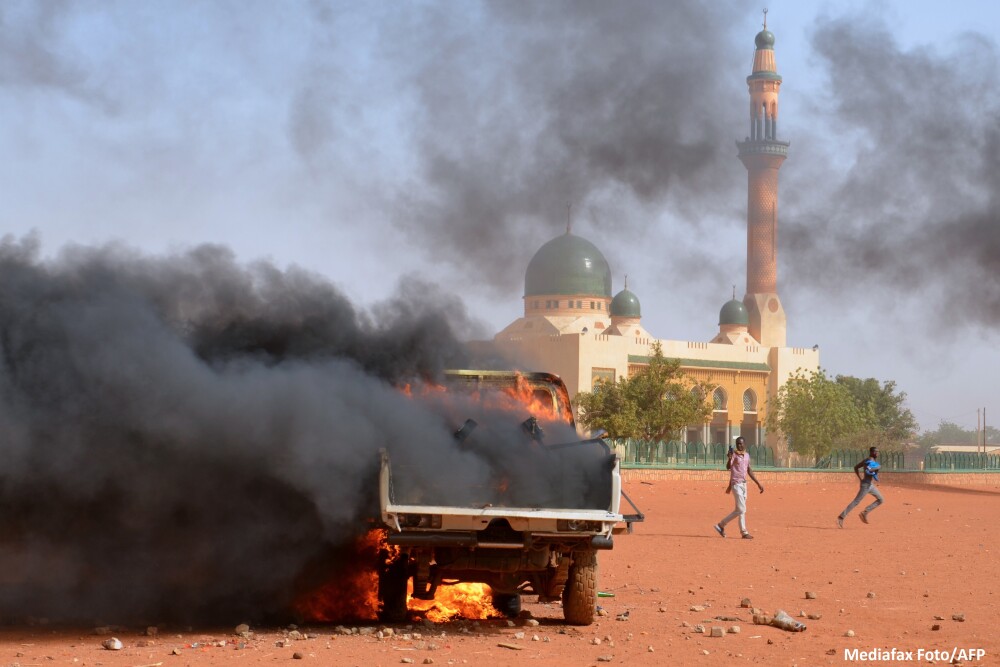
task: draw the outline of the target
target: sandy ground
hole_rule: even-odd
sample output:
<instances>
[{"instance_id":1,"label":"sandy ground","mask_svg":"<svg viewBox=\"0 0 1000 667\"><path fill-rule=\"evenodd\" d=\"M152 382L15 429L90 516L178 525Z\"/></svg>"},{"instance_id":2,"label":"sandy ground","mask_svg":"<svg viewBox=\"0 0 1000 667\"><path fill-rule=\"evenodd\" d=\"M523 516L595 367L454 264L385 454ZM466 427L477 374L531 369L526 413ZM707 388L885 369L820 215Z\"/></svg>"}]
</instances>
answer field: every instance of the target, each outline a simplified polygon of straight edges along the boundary
<instances>
[{"instance_id":1,"label":"sandy ground","mask_svg":"<svg viewBox=\"0 0 1000 667\"><path fill-rule=\"evenodd\" d=\"M104 650L100 643L111 634L93 635L90 629L0 628L0 664L24 667L49 664L155 666L265 664L299 659L316 664L358 666L412 664L459 665L717 665L721 664L812 665L849 665L845 649L913 651L912 660L868 664L928 664L926 653L918 663L918 650L947 652L933 664L949 664L954 650L982 649L984 658L958 660L965 665L1000 665L998 548L996 516L1000 515L1000 486L971 488L882 486L888 503L873 514L870 525L863 525L855 513L840 530L834 517L853 496L857 485L846 478L844 484L770 484L762 496L753 489L749 502L749 526L756 540L740 540L734 523L724 541L710 527L731 509L731 501L717 482L630 482L625 489L648 516L632 535L618 536L614 551L601 553L600 590L615 594L598 600L608 615L584 628L563 625L559 605L525 601L524 609L539 622L537 627L521 617L512 628L503 620L394 627L395 637L340 636L331 625L299 628L311 637L277 647L287 630L255 627L252 639L239 640L230 628L161 628L157 637L143 636L144 628L113 629L125 647L119 651ZM801 613L820 615L800 634L752 624L750 610L739 607L744 597L769 614L780 608L798 618ZM741 628L718 639L694 632L697 625ZM719 616L738 617L737 621L715 619Z\"/></svg>"}]
</instances>

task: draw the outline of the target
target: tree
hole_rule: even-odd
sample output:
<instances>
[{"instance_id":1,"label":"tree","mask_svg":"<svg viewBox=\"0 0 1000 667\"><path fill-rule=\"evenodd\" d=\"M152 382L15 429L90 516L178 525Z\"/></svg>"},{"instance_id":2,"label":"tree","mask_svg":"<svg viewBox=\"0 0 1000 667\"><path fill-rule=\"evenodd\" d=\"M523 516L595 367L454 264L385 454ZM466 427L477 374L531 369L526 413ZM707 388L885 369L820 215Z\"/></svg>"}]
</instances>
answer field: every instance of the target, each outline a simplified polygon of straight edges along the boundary
<instances>
[{"instance_id":1,"label":"tree","mask_svg":"<svg viewBox=\"0 0 1000 667\"><path fill-rule=\"evenodd\" d=\"M680 369L680 361L664 358L661 344L657 341L652 345L649 366L629 378L621 378L616 382L601 382L590 392L581 392L575 397L580 424L589 430L605 429L611 437L656 440L666 439L689 424L703 422L711 413L711 406L706 399L706 387L689 379Z\"/></svg>"},{"instance_id":2,"label":"tree","mask_svg":"<svg viewBox=\"0 0 1000 667\"><path fill-rule=\"evenodd\" d=\"M935 431L927 431L918 438L918 442L923 448L928 449L932 446L943 444L964 444L973 445L977 444L977 434L980 439L978 443L982 442L982 434L974 430L967 430L952 422L942 421ZM1000 443L1000 430L987 425L986 430L987 442L991 444Z\"/></svg>"},{"instance_id":3,"label":"tree","mask_svg":"<svg viewBox=\"0 0 1000 667\"><path fill-rule=\"evenodd\" d=\"M904 392L896 393L896 382L886 381L880 385L875 378L860 379L855 377L838 375L835 382L848 389L858 407L864 415L868 426L855 436L855 444L861 448L875 446L889 450L898 449L905 443L914 439L918 426L915 418L910 410L905 407L906 396Z\"/></svg>"},{"instance_id":4,"label":"tree","mask_svg":"<svg viewBox=\"0 0 1000 667\"><path fill-rule=\"evenodd\" d=\"M767 420L768 428L779 431L788 439L790 447L793 451L814 457L817 461L838 446L847 446L855 436L870 426L869 413L858 406L850 390L844 385L830 380L821 369L808 374L798 372L790 377L770 403Z\"/></svg>"}]
</instances>

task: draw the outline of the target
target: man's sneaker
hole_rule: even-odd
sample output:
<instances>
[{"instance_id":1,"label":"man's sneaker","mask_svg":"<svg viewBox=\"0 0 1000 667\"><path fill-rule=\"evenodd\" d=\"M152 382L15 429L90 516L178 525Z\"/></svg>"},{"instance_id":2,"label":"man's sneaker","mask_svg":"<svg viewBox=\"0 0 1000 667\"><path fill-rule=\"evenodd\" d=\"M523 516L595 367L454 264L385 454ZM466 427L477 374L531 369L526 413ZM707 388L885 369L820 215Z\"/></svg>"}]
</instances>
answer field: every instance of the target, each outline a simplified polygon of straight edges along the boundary
<instances>
[{"instance_id":1,"label":"man's sneaker","mask_svg":"<svg viewBox=\"0 0 1000 667\"><path fill-rule=\"evenodd\" d=\"M725 532L723 527L718 524L717 524L713 526L714 530L721 536L719 537L725 537Z\"/></svg>"},{"instance_id":2,"label":"man's sneaker","mask_svg":"<svg viewBox=\"0 0 1000 667\"><path fill-rule=\"evenodd\" d=\"M752 535L748 533L743 533L742 535L742 539L744 539L749 540L754 539Z\"/></svg>"},{"instance_id":3,"label":"man's sneaker","mask_svg":"<svg viewBox=\"0 0 1000 667\"><path fill-rule=\"evenodd\" d=\"M844 518L842 516L838 516L837 519L837 523L840 528L844 528L843 527Z\"/></svg>"},{"instance_id":4,"label":"man's sneaker","mask_svg":"<svg viewBox=\"0 0 1000 667\"><path fill-rule=\"evenodd\" d=\"M867 517L866 512L862 511L859 515L860 519L866 524L868 524L869 523Z\"/></svg>"}]
</instances>

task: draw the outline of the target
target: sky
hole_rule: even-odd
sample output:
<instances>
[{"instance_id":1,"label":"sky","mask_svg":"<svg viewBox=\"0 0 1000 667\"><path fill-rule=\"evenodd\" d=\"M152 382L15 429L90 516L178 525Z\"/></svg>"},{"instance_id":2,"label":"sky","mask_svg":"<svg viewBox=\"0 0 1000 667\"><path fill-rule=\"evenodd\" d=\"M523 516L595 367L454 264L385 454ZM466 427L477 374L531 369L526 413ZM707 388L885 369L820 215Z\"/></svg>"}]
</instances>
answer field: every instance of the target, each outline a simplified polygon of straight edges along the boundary
<instances>
[{"instance_id":1,"label":"sky","mask_svg":"<svg viewBox=\"0 0 1000 667\"><path fill-rule=\"evenodd\" d=\"M763 6L744 2L283 2L9 2L0 4L0 229L5 247L35 251L43 262L66 263L84 248L112 248L146 257L171 256L210 243L238 263L296 270L330 283L375 320L409 293L447 304L458 338L489 338L521 314L524 271L534 251L567 227L601 247L612 268L614 293L628 282L641 301L645 328L662 339L711 340L722 304L745 289L746 173L735 152L749 125L746 83ZM925 431L946 420L973 430L982 407L991 423L1000 422L1000 279L1000 96L997 35L1000 9L983 2L768 2L781 85L779 135L791 148L780 174L779 283L791 346L818 346L826 372L895 382Z\"/></svg>"}]
</instances>

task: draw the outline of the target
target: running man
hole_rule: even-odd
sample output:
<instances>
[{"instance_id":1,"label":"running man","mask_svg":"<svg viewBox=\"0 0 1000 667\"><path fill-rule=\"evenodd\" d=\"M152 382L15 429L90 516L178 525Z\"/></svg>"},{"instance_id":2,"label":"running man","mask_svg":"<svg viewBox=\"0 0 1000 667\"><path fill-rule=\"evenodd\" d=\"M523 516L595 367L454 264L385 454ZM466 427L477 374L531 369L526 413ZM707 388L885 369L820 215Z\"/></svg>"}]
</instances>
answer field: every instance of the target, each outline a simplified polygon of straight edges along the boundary
<instances>
[{"instance_id":1,"label":"running man","mask_svg":"<svg viewBox=\"0 0 1000 667\"><path fill-rule=\"evenodd\" d=\"M882 504L884 500L876 485L879 480L878 473L880 466L877 460L879 453L877 447L871 447L868 457L854 466L854 471L860 481L859 491L853 500L837 518L837 524L841 528L846 517L862 500L869 493L875 497L875 501L865 508L859 515L860 519L866 524L868 523L868 514Z\"/></svg>"},{"instance_id":2,"label":"running man","mask_svg":"<svg viewBox=\"0 0 1000 667\"><path fill-rule=\"evenodd\" d=\"M725 525L733 519L739 518L739 525L743 539L753 539L752 535L748 532L746 522L746 506L747 492L746 479L748 475L758 486L760 493L764 493L764 488L756 478L751 468L749 455L745 450L744 437L736 437L736 451L730 449L727 460L727 468L730 472L730 481L725 493L732 492L735 500L735 509L717 524L712 527L721 537L725 538Z\"/></svg>"}]
</instances>

